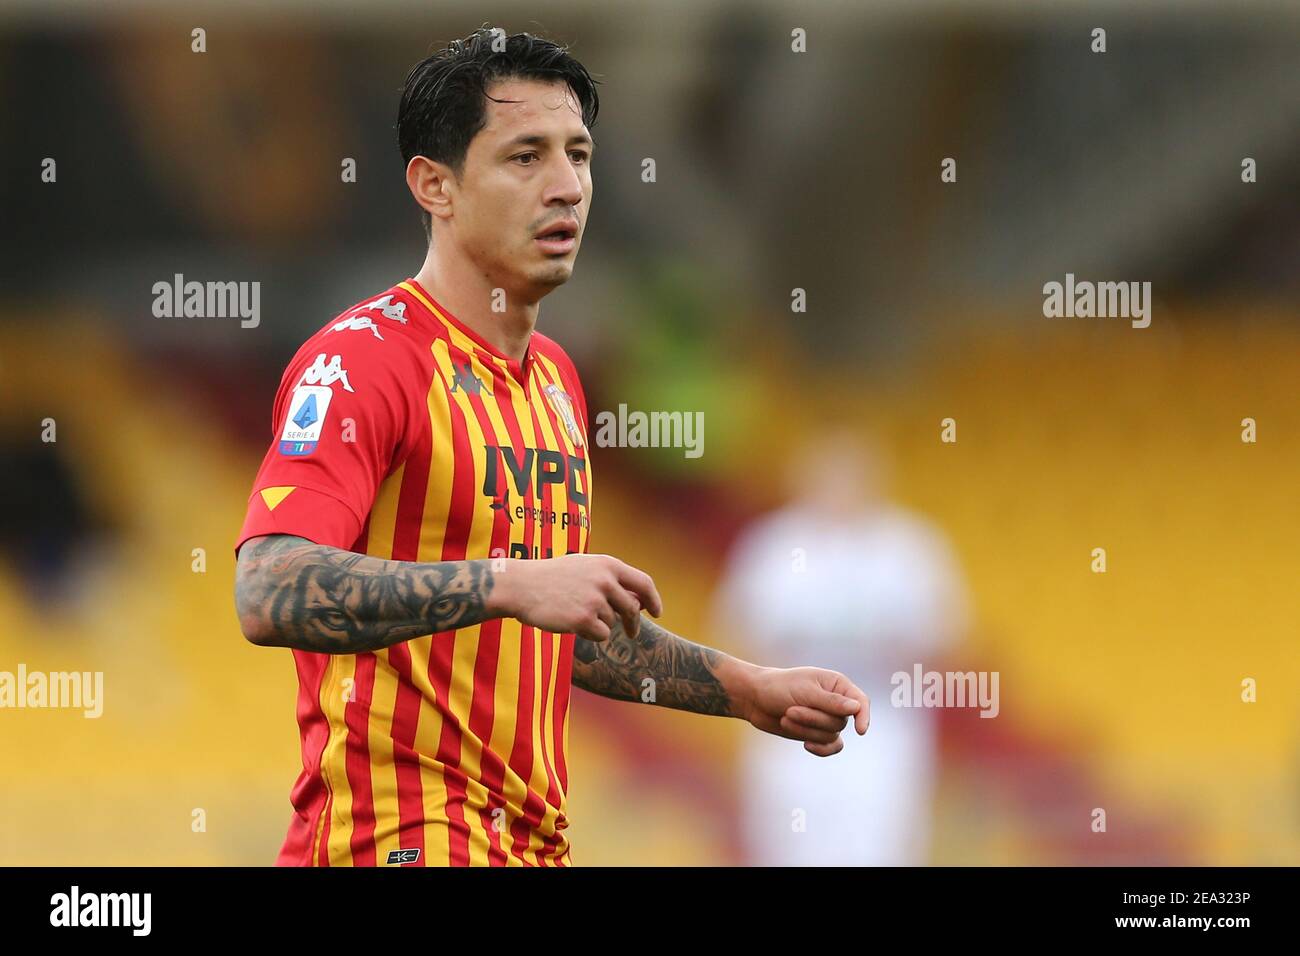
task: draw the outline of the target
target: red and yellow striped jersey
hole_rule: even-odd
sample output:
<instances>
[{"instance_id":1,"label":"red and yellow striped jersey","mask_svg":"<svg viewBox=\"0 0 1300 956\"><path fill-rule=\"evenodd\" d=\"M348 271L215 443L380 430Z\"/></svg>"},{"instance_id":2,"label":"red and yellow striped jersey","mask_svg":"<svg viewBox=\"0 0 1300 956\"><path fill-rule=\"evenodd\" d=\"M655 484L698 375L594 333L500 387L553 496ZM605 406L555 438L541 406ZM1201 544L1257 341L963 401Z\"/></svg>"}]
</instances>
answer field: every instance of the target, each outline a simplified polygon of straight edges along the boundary
<instances>
[{"instance_id":1,"label":"red and yellow striped jersey","mask_svg":"<svg viewBox=\"0 0 1300 956\"><path fill-rule=\"evenodd\" d=\"M287 534L377 557L424 562L501 557L533 558L587 551L592 484L587 454L585 397L572 362L554 342L534 332L522 364L507 358L435 302L412 278L340 314L303 344L283 374L275 404L272 442L257 476L237 546L254 535ZM300 687L297 708L304 766L291 795L293 815L279 865L567 865L567 745L573 635L539 631L514 619L495 619L473 626L409 640L372 653L332 655L294 650Z\"/></svg>"}]
</instances>

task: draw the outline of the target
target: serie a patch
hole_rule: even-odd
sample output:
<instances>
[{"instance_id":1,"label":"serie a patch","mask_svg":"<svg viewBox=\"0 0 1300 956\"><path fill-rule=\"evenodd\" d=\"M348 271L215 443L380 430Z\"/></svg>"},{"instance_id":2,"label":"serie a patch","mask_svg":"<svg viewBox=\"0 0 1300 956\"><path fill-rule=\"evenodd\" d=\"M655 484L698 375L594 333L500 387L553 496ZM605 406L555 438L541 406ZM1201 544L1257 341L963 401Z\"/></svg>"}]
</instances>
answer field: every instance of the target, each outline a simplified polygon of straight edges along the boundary
<instances>
[{"instance_id":1,"label":"serie a patch","mask_svg":"<svg viewBox=\"0 0 1300 956\"><path fill-rule=\"evenodd\" d=\"M333 392L331 387L303 385L296 387L292 395L286 420L280 439L279 450L282 455L301 456L312 454L319 442Z\"/></svg>"}]
</instances>

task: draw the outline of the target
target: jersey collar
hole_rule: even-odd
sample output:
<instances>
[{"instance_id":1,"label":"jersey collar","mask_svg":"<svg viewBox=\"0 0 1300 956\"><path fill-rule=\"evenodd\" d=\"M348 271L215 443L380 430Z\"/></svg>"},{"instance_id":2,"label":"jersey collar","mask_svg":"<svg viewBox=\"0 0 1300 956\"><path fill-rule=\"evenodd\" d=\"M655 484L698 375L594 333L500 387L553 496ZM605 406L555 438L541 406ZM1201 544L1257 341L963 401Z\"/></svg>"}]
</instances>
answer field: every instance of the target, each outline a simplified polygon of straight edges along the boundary
<instances>
[{"instance_id":1,"label":"jersey collar","mask_svg":"<svg viewBox=\"0 0 1300 956\"><path fill-rule=\"evenodd\" d=\"M436 301L415 278L411 277L399 284L414 296L437 319L460 333L470 340L480 349L486 352L499 364L505 367L512 377L522 384L526 381L527 374L531 366L533 353L531 336L522 362L517 361L503 353Z\"/></svg>"}]
</instances>

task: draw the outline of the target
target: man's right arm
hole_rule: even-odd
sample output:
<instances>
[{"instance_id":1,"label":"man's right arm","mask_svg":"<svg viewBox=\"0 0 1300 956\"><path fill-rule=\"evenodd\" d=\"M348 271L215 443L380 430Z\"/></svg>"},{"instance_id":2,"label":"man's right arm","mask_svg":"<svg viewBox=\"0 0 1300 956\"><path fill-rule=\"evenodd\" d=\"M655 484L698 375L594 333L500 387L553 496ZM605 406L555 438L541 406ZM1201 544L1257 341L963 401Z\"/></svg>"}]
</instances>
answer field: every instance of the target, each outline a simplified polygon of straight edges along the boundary
<instances>
[{"instance_id":1,"label":"man's right arm","mask_svg":"<svg viewBox=\"0 0 1300 956\"><path fill-rule=\"evenodd\" d=\"M314 543L288 534L251 538L239 551L236 575L236 605L242 630L249 641L260 646L280 646L327 653L356 653L371 651L411 638L472 625L502 614L493 602L494 576L489 560L422 563L385 560Z\"/></svg>"},{"instance_id":2,"label":"man's right arm","mask_svg":"<svg viewBox=\"0 0 1300 956\"><path fill-rule=\"evenodd\" d=\"M242 631L250 643L334 654L354 654L378 649L416 637L462 628L497 617L514 617L544 630L577 633L594 640L606 640L616 620L638 621L641 607L660 613L659 597L649 576L605 555L573 555L541 560L471 560L428 563L387 560L322 545L289 534L252 537L239 549L234 597Z\"/></svg>"}]
</instances>

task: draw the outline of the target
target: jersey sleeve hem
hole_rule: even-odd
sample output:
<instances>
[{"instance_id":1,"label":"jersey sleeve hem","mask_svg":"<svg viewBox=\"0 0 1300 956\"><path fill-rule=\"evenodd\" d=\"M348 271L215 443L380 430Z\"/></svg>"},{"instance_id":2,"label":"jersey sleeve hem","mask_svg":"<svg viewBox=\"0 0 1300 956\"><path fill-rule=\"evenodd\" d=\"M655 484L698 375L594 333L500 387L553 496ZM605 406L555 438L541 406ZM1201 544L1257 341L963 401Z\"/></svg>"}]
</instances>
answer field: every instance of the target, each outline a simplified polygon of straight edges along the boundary
<instances>
[{"instance_id":1,"label":"jersey sleeve hem","mask_svg":"<svg viewBox=\"0 0 1300 956\"><path fill-rule=\"evenodd\" d=\"M262 492L270 489L257 489L250 496L245 520L234 546L235 553L250 538L264 535L279 534L301 537L321 545L348 549L355 543L365 522L352 505L331 492L309 486L297 485L271 508Z\"/></svg>"}]
</instances>

